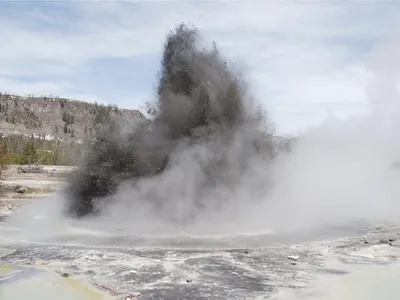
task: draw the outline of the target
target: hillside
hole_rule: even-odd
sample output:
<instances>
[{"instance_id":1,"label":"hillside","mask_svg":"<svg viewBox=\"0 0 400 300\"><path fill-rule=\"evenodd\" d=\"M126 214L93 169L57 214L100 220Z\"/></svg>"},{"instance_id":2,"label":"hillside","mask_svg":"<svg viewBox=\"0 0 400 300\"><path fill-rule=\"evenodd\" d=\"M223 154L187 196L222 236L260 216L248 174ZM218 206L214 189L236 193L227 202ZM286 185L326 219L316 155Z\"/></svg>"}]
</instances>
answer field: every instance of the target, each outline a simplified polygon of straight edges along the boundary
<instances>
[{"instance_id":1,"label":"hillside","mask_svg":"<svg viewBox=\"0 0 400 300\"><path fill-rule=\"evenodd\" d=\"M0 132L4 134L20 134L45 138L47 140L52 140L57 139L63 141L84 140L90 137L101 125L103 121L107 116L116 117L128 122L135 122L145 118L138 110L121 109L111 106L104 106L98 104L60 98L40 97L25 97L0 93Z\"/></svg>"},{"instance_id":2,"label":"hillside","mask_svg":"<svg viewBox=\"0 0 400 300\"><path fill-rule=\"evenodd\" d=\"M62 98L40 97L25 97L0 93L0 154L7 153L7 157L0 157L0 165L9 163L22 165L34 163L60 165L74 165L87 155L88 142L91 141L96 131L100 129L109 117L115 118L131 124L145 120L143 114L136 110L122 109L112 106L107 106ZM276 152L291 150L294 140L266 134L266 138Z\"/></svg>"}]
</instances>

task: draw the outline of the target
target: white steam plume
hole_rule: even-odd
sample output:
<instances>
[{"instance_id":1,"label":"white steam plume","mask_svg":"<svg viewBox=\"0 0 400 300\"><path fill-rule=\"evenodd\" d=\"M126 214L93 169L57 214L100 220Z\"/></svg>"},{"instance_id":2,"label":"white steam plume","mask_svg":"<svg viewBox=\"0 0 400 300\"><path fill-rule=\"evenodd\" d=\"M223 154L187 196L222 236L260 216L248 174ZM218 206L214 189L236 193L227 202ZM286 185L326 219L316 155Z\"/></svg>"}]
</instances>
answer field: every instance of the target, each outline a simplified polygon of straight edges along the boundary
<instances>
[{"instance_id":1,"label":"white steam plume","mask_svg":"<svg viewBox=\"0 0 400 300\"><path fill-rule=\"evenodd\" d=\"M195 235L253 233L275 230L289 231L340 225L362 220L372 222L389 221L400 217L400 169L396 169L395 162L400 159L399 126L400 121L399 88L400 62L395 58L400 49L400 35L396 34L391 41L380 44L372 51L368 68L371 73L371 81L366 90L366 99L371 105L371 112L366 115L354 117L344 120L331 120L299 137L291 153L282 153L272 160L254 154L254 148L247 146L253 132L240 128L235 134L234 140L230 147L223 146L218 139L209 141L206 145L199 144L188 146L184 141L172 152L169 167L162 173L152 177L138 179L137 185L121 184L110 200L102 204L106 206L101 215L81 222L95 222L114 229L119 228L128 233L137 234L174 234L183 232ZM223 171L228 173L219 178L227 182L214 181L214 187L201 190L207 178L203 166L223 152L230 167ZM156 212L152 208L152 204L145 199L167 199ZM205 207L198 207L194 200L199 194L208 201L203 201ZM190 223L180 215L194 215ZM221 168L217 166L211 171L220 172ZM240 164L246 160L245 168ZM168 222L171 218L178 222Z\"/></svg>"}]
</instances>

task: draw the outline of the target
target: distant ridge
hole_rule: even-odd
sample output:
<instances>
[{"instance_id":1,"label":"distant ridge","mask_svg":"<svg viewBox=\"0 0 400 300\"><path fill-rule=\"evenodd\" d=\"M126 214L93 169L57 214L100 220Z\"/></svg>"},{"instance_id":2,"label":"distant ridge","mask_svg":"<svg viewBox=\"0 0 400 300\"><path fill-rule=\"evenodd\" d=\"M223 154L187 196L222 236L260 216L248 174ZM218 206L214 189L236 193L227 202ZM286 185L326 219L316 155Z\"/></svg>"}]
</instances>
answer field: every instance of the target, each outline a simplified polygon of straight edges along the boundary
<instances>
[{"instance_id":1,"label":"distant ridge","mask_svg":"<svg viewBox=\"0 0 400 300\"><path fill-rule=\"evenodd\" d=\"M133 123L145 119L144 115L137 110L127 109L121 109L114 106L108 106L81 101L62 98L30 96L26 97L4 93L0 93L0 131L3 135L18 134L44 138L47 140L57 139L62 140L77 141L86 139L92 136L96 129L101 127L103 118L108 114L128 122Z\"/></svg>"}]
</instances>

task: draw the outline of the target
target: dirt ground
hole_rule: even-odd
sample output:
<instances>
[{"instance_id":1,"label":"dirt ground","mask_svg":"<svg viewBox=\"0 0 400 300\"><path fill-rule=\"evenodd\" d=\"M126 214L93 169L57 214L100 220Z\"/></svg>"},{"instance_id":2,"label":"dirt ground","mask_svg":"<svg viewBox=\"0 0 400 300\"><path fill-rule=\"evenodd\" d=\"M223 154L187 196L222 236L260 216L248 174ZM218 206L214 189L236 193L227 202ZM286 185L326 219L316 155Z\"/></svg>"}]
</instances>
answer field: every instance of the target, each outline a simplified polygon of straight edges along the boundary
<instances>
[{"instance_id":1,"label":"dirt ground","mask_svg":"<svg viewBox=\"0 0 400 300\"><path fill-rule=\"evenodd\" d=\"M29 166L22 166L22 169L27 172L25 173L21 170L18 165L10 165L2 175L2 180L0 180L0 216L9 214L15 211L15 209L28 201L30 201L35 198L42 198L50 195L63 187L68 175L74 170L74 167L68 166L37 166L40 168L40 172L29 172Z\"/></svg>"}]
</instances>

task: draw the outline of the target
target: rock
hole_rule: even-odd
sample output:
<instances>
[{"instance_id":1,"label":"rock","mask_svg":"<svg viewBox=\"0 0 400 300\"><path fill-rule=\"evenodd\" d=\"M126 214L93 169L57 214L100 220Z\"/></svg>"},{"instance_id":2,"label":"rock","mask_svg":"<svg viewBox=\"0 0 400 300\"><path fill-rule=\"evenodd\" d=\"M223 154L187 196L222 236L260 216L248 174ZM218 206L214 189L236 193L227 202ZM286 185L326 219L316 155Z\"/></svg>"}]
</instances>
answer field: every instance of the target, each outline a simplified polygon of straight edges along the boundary
<instances>
[{"instance_id":1,"label":"rock","mask_svg":"<svg viewBox=\"0 0 400 300\"><path fill-rule=\"evenodd\" d=\"M19 172L17 173L46 173L48 172L44 170L43 166L37 165L35 165L33 166L30 165L26 167L19 166L17 171Z\"/></svg>"},{"instance_id":2,"label":"rock","mask_svg":"<svg viewBox=\"0 0 400 300\"><path fill-rule=\"evenodd\" d=\"M18 167L17 170L18 173L26 173L26 172L22 167Z\"/></svg>"},{"instance_id":3,"label":"rock","mask_svg":"<svg viewBox=\"0 0 400 300\"><path fill-rule=\"evenodd\" d=\"M297 255L291 255L287 257L289 259L295 261L299 260L299 256Z\"/></svg>"},{"instance_id":4,"label":"rock","mask_svg":"<svg viewBox=\"0 0 400 300\"><path fill-rule=\"evenodd\" d=\"M125 300L133 300L138 298L141 294L139 293L131 293L128 295L123 297L122 299Z\"/></svg>"},{"instance_id":5,"label":"rock","mask_svg":"<svg viewBox=\"0 0 400 300\"><path fill-rule=\"evenodd\" d=\"M21 185L14 185L12 188L13 191L16 192L18 192L16 191L22 187L22 185Z\"/></svg>"},{"instance_id":6,"label":"rock","mask_svg":"<svg viewBox=\"0 0 400 300\"><path fill-rule=\"evenodd\" d=\"M379 244L384 244L393 245L391 244L397 240L394 238L385 238L383 239L379 239Z\"/></svg>"},{"instance_id":7,"label":"rock","mask_svg":"<svg viewBox=\"0 0 400 300\"><path fill-rule=\"evenodd\" d=\"M369 244L369 241L368 241L366 236L363 236L362 240L365 244Z\"/></svg>"},{"instance_id":8,"label":"rock","mask_svg":"<svg viewBox=\"0 0 400 300\"><path fill-rule=\"evenodd\" d=\"M24 194L25 193L29 190L27 189L29 188L22 186L16 189L16 193Z\"/></svg>"},{"instance_id":9,"label":"rock","mask_svg":"<svg viewBox=\"0 0 400 300\"><path fill-rule=\"evenodd\" d=\"M400 247L400 241L393 240L395 241L390 242L390 246L395 247Z\"/></svg>"}]
</instances>

